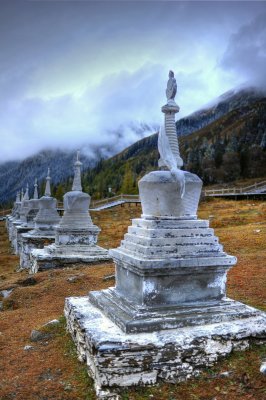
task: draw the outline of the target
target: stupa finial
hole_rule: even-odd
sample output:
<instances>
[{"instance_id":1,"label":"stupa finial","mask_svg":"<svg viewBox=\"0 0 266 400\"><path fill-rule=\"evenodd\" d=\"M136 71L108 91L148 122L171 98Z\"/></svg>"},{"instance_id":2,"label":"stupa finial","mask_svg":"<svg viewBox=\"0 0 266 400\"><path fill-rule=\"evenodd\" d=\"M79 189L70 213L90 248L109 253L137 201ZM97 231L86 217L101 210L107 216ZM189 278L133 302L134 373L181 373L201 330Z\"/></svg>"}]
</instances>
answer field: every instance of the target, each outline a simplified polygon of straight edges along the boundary
<instances>
[{"instance_id":1,"label":"stupa finial","mask_svg":"<svg viewBox=\"0 0 266 400\"><path fill-rule=\"evenodd\" d=\"M167 101L171 100L174 101L177 90L177 85L176 80L174 76L174 73L171 69L169 72L169 78L167 84L166 93Z\"/></svg>"},{"instance_id":2,"label":"stupa finial","mask_svg":"<svg viewBox=\"0 0 266 400\"><path fill-rule=\"evenodd\" d=\"M72 191L82 191L81 180L81 166L82 164L79 159L80 151L77 151L77 159L74 165L74 178L72 187Z\"/></svg>"},{"instance_id":3,"label":"stupa finial","mask_svg":"<svg viewBox=\"0 0 266 400\"><path fill-rule=\"evenodd\" d=\"M34 189L34 194L33 198L36 199L38 199L38 187L37 178L35 178Z\"/></svg>"},{"instance_id":4,"label":"stupa finial","mask_svg":"<svg viewBox=\"0 0 266 400\"><path fill-rule=\"evenodd\" d=\"M48 170L46 180L45 193L44 195L49 197L51 196L51 192L50 179L51 181L50 174L50 169L48 166Z\"/></svg>"}]
</instances>

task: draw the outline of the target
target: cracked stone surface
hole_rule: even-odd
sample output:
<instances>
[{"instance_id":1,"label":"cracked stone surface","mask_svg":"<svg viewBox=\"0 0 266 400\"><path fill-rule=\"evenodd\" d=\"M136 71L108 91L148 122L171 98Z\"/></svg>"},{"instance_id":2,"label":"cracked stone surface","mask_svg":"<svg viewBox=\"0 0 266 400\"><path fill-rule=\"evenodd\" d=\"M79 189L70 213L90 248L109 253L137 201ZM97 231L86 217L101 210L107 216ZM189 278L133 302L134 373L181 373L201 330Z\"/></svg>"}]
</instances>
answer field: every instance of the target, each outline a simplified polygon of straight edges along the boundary
<instances>
[{"instance_id":1,"label":"cracked stone surface","mask_svg":"<svg viewBox=\"0 0 266 400\"><path fill-rule=\"evenodd\" d=\"M89 302L89 298L86 296L78 298L67 298L65 305L65 314L67 321L67 326L77 347L79 359L86 362L89 374L94 380L97 393L99 399L114 399L119 398L115 387L155 384L161 381L179 382L198 375L201 369L212 365L221 357L225 357L234 350L246 350L252 342L266 343L266 314L253 309L254 315L249 318L236 320L232 323L225 322L145 333L128 334L123 331Z\"/></svg>"}]
</instances>

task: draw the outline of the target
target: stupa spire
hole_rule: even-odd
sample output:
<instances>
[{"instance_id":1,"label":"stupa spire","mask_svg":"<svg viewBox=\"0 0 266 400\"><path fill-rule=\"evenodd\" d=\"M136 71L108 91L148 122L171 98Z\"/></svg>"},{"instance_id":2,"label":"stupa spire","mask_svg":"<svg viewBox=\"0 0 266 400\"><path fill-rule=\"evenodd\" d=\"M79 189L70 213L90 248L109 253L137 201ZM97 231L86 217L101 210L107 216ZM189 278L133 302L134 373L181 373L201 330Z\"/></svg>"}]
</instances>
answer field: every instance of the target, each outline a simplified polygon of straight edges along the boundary
<instances>
[{"instance_id":1,"label":"stupa spire","mask_svg":"<svg viewBox=\"0 0 266 400\"><path fill-rule=\"evenodd\" d=\"M48 168L48 170L46 180L45 193L44 195L49 197L51 196L51 192L50 179L51 181L50 174L50 168Z\"/></svg>"},{"instance_id":2,"label":"stupa spire","mask_svg":"<svg viewBox=\"0 0 266 400\"><path fill-rule=\"evenodd\" d=\"M75 173L74 174L74 178L72 187L72 191L82 191L81 180L81 168L82 164L79 159L79 157L80 151L77 151L77 159L74 165L74 169Z\"/></svg>"},{"instance_id":3,"label":"stupa spire","mask_svg":"<svg viewBox=\"0 0 266 400\"><path fill-rule=\"evenodd\" d=\"M21 200L20 196L20 192L18 191L16 195L16 203L19 203Z\"/></svg>"},{"instance_id":4,"label":"stupa spire","mask_svg":"<svg viewBox=\"0 0 266 400\"><path fill-rule=\"evenodd\" d=\"M164 126L162 126L159 133L158 144L158 148L160 155L159 166L166 166L169 170L173 170L180 169L183 165L183 161L180 155L176 127L175 118L175 114L179 112L179 106L175 102L175 96L177 91L177 87L176 80L174 76L174 72L170 70L169 73L169 77L166 90L167 104L162 107L162 111L165 116Z\"/></svg>"},{"instance_id":5,"label":"stupa spire","mask_svg":"<svg viewBox=\"0 0 266 400\"><path fill-rule=\"evenodd\" d=\"M21 190L21 198L20 196L22 202L24 195L23 187Z\"/></svg>"},{"instance_id":6,"label":"stupa spire","mask_svg":"<svg viewBox=\"0 0 266 400\"><path fill-rule=\"evenodd\" d=\"M34 199L38 199L38 187L37 178L35 178L34 189L34 193L33 197Z\"/></svg>"},{"instance_id":7,"label":"stupa spire","mask_svg":"<svg viewBox=\"0 0 266 400\"><path fill-rule=\"evenodd\" d=\"M29 200L29 185L27 184L25 193L23 197L23 200Z\"/></svg>"}]
</instances>

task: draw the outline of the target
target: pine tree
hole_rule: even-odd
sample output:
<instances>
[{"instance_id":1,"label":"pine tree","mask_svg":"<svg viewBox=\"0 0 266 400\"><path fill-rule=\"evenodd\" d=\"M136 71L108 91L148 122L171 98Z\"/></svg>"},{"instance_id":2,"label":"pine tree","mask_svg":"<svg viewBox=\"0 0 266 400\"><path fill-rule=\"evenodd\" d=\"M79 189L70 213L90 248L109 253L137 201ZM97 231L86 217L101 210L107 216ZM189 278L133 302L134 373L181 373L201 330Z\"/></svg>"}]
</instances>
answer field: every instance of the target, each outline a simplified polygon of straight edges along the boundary
<instances>
[{"instance_id":1,"label":"pine tree","mask_svg":"<svg viewBox=\"0 0 266 400\"><path fill-rule=\"evenodd\" d=\"M124 176L121 188L121 193L126 194L132 194L135 192L134 187L134 179L132 171L128 162L126 164Z\"/></svg>"},{"instance_id":2,"label":"pine tree","mask_svg":"<svg viewBox=\"0 0 266 400\"><path fill-rule=\"evenodd\" d=\"M62 184L59 184L56 189L55 194L56 199L59 201L63 201L63 196L65 193L65 191Z\"/></svg>"}]
</instances>

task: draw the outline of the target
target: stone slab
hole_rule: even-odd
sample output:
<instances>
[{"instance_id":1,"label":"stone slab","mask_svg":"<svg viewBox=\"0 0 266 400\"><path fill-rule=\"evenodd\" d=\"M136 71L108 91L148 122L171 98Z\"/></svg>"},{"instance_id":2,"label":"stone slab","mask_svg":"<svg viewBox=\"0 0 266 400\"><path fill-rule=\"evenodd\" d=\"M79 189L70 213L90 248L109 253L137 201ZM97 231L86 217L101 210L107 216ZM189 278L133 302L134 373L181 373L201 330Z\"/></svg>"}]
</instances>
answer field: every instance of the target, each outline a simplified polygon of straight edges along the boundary
<instances>
[{"instance_id":1,"label":"stone slab","mask_svg":"<svg viewBox=\"0 0 266 400\"><path fill-rule=\"evenodd\" d=\"M97 245L91 246L84 246L78 245L68 246L70 245L62 246L57 246L53 244L40 249L36 249L31 252L30 259L30 273L36 273L43 270L52 269L62 268L70 265L71 264L89 264L91 265L111 260L111 258L108 253L108 250L104 249Z\"/></svg>"},{"instance_id":2,"label":"stone slab","mask_svg":"<svg viewBox=\"0 0 266 400\"><path fill-rule=\"evenodd\" d=\"M188 219L184 219L172 217L156 217L147 218L137 218L132 220L132 226L137 227L151 229L176 229L174 228L181 229L187 229L187 228L195 230L196 229L204 229L209 228L209 220L192 219L192 218Z\"/></svg>"},{"instance_id":3,"label":"stone slab","mask_svg":"<svg viewBox=\"0 0 266 400\"><path fill-rule=\"evenodd\" d=\"M227 356L234 350L244 350L252 343L266 343L266 314L253 309L256 315L245 319L198 326L173 329L148 333L128 334L124 332L90 303L88 297L67 298L65 304L65 314L67 321L67 326L77 347L79 359L87 363L88 373L94 380L98 399L118 399L119 387L123 387L156 384L161 381L179 382L198 375L203 368L212 366L221 357Z\"/></svg>"},{"instance_id":4,"label":"stone slab","mask_svg":"<svg viewBox=\"0 0 266 400\"><path fill-rule=\"evenodd\" d=\"M120 248L115 249L110 249L109 252L112 258L119 261L127 266L128 269L136 272L140 275L156 275L161 274L163 275L171 273L179 273L176 268L185 268L198 267L198 268L206 266L212 267L213 266L231 266L235 265L236 261L236 257L224 254L217 256L204 256L198 257L194 256L182 257L178 258L172 257L162 259L158 258L154 258L144 259L140 255L134 256Z\"/></svg>"}]
</instances>

